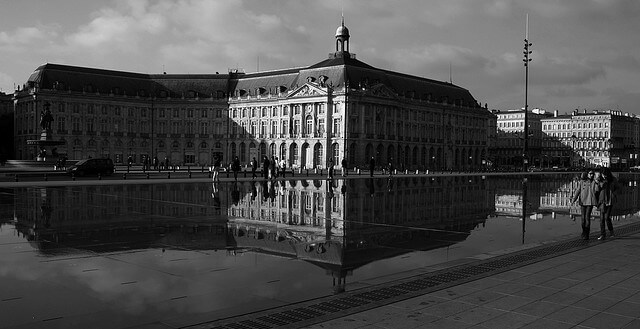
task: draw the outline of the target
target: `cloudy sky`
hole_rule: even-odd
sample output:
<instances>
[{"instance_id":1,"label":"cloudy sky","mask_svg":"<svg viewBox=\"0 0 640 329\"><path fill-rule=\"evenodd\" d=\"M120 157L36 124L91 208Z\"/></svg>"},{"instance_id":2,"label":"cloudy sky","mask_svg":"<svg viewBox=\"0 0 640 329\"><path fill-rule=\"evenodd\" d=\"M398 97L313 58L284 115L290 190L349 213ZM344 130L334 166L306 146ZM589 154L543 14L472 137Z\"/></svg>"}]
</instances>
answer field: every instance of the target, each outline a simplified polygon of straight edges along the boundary
<instances>
[{"instance_id":1,"label":"cloudy sky","mask_svg":"<svg viewBox=\"0 0 640 329\"><path fill-rule=\"evenodd\" d=\"M161 0L156 1L22 0L0 0L0 90L12 92L14 84L23 84L36 67L44 63L55 63L145 73L224 73L230 68L241 68L248 72L307 66L325 59L334 49L334 35L343 11L351 36L350 50L360 60L377 67L448 82L451 68L453 83L468 89L478 101L496 110L524 107L524 71L522 49L525 32L525 16L529 14L529 39L533 42L529 81L529 106L567 112L576 109L614 109L640 115L640 1L634 0L292 0Z\"/></svg>"}]
</instances>

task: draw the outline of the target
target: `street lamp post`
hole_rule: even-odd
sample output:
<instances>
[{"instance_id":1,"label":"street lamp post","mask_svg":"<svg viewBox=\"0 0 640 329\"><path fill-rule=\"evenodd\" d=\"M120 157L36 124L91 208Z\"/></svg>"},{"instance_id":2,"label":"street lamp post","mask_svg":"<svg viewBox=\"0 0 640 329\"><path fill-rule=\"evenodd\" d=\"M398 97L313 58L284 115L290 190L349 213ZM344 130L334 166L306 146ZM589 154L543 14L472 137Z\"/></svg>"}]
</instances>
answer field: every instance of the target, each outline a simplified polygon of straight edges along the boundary
<instances>
[{"instance_id":1,"label":"street lamp post","mask_svg":"<svg viewBox=\"0 0 640 329\"><path fill-rule=\"evenodd\" d=\"M530 56L532 52L529 48L533 45L528 39L528 13L526 19L526 23L524 45L524 50L523 52L524 56L523 60L525 68L525 93L524 116L524 128L523 163L523 170L527 172L528 158L528 140L529 136L528 127L528 80L529 64L532 60Z\"/></svg>"}]
</instances>

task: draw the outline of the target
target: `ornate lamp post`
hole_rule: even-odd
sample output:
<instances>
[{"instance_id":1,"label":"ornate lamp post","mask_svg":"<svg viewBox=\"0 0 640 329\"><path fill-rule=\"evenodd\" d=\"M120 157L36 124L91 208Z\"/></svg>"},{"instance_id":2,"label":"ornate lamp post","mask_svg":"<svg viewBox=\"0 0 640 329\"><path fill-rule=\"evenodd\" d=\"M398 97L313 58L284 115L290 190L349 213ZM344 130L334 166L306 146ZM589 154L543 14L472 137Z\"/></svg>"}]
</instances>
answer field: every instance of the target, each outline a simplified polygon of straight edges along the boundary
<instances>
[{"instance_id":1,"label":"ornate lamp post","mask_svg":"<svg viewBox=\"0 0 640 329\"><path fill-rule=\"evenodd\" d=\"M525 68L525 94L524 117L524 128L523 163L523 171L527 171L528 161L528 140L529 136L528 127L528 78L529 64L532 60L530 56L532 52L529 48L533 45L528 39L528 14L526 17L526 29L524 43L524 50L523 52L524 56L523 60Z\"/></svg>"}]
</instances>

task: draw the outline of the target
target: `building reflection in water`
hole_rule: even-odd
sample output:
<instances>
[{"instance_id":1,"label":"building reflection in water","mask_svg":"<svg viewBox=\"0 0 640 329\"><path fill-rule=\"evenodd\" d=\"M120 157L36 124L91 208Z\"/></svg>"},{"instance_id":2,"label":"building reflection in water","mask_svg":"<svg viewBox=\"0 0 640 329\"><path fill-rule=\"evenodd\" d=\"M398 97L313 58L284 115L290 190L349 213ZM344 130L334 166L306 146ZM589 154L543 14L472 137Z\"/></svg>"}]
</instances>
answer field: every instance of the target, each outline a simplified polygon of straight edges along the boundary
<instances>
[{"instance_id":1,"label":"building reflection in water","mask_svg":"<svg viewBox=\"0 0 640 329\"><path fill-rule=\"evenodd\" d=\"M104 252L153 248L183 248L195 250L225 250L231 255L241 252L255 252L303 260L324 269L333 279L334 292L344 291L347 277L363 265L412 252L429 250L450 246L466 239L474 228L494 216L510 217L523 221L523 244L526 221L560 213L575 216L580 211L569 203L569 197L577 186L571 175L547 177L539 175L530 177L523 183L522 178L470 176L318 180L255 181L230 183L207 183L83 186L51 188L15 188L14 193L13 221L18 231L44 254L53 255L72 252ZM634 179L621 179L620 205L614 208L614 216L628 216L638 211L638 187Z\"/></svg>"}]
</instances>

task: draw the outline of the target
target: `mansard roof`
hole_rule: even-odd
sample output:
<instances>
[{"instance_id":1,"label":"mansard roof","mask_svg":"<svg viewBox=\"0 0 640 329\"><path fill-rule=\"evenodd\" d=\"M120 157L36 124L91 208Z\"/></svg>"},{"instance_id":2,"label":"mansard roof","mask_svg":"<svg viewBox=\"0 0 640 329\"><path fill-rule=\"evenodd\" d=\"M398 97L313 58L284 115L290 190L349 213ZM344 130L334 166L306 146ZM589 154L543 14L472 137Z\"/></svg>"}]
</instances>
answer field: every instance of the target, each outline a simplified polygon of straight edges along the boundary
<instances>
[{"instance_id":1,"label":"mansard roof","mask_svg":"<svg viewBox=\"0 0 640 329\"><path fill-rule=\"evenodd\" d=\"M149 95L155 93L157 97L161 91L165 91L169 97L179 97L190 92L201 97L209 97L221 91L226 94L227 88L228 75L224 74L152 74L154 75L110 70L63 65L47 63L37 68L28 79L28 84L37 83L41 89L53 89L77 91L97 92L105 94L115 93L121 95L135 96L142 93Z\"/></svg>"},{"instance_id":2,"label":"mansard roof","mask_svg":"<svg viewBox=\"0 0 640 329\"><path fill-rule=\"evenodd\" d=\"M383 86L400 97L463 105L473 107L480 106L469 91L453 84L377 68L358 60L352 55L346 52L333 54L327 59L306 67L251 73L207 74L145 74L47 63L37 68L28 80L29 84L36 83L40 88L64 90L133 96L149 96L153 94L162 97L160 93L167 97L180 97L188 95L192 97L212 97L221 98L229 95L246 94L254 96L258 94L276 94L294 89L303 85L308 81L319 81L321 76L326 79L325 83L333 88L335 92L348 92L352 90L365 91L374 86Z\"/></svg>"}]
</instances>

